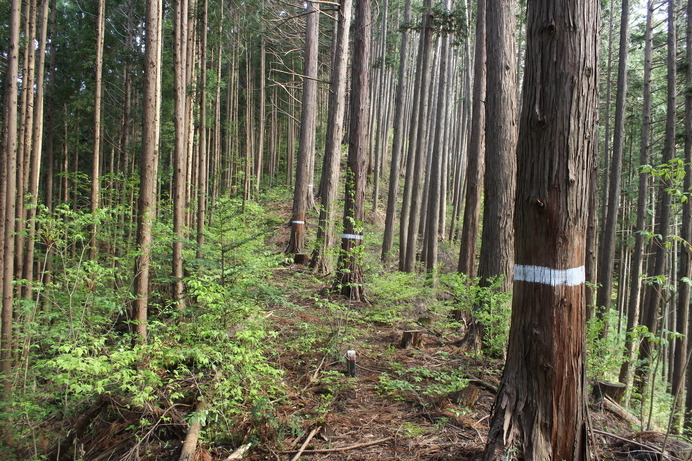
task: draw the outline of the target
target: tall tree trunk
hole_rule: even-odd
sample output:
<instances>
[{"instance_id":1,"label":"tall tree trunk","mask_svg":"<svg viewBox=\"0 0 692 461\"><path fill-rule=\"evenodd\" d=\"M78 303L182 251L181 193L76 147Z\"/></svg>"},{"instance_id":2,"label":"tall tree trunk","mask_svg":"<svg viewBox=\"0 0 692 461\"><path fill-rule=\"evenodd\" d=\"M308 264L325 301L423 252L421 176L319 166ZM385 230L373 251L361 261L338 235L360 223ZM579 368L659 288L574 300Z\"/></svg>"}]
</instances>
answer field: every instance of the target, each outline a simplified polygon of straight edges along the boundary
<instances>
[{"instance_id":1,"label":"tall tree trunk","mask_svg":"<svg viewBox=\"0 0 692 461\"><path fill-rule=\"evenodd\" d=\"M258 143L257 147L255 173L256 189L256 193L259 197L262 175L265 139L266 113L266 51L265 36L263 32L260 41L260 71L259 80L260 92L258 108L259 112Z\"/></svg>"},{"instance_id":2,"label":"tall tree trunk","mask_svg":"<svg viewBox=\"0 0 692 461\"><path fill-rule=\"evenodd\" d=\"M3 160L0 167L0 185L4 186L2 205L2 218L4 222L3 231L3 298L1 318L2 322L0 338L0 378L2 382L2 391L5 399L9 398L12 387L12 379L10 375L12 363L13 282L14 278L14 236L16 212L17 135L19 39L20 0L12 0L10 6L9 31L9 41L7 51L7 60L4 83L5 87L3 102L3 116L4 132L2 147Z\"/></svg>"},{"instance_id":3,"label":"tall tree trunk","mask_svg":"<svg viewBox=\"0 0 692 461\"><path fill-rule=\"evenodd\" d=\"M403 272L405 265L407 250L409 228L408 223L410 219L413 197L413 179L415 172L415 152L417 143L418 129L421 116L419 112L421 99L423 96L424 90L421 84L424 71L423 64L423 58L421 50L424 45L423 35L419 39L413 85L413 95L410 102L409 117L408 123L406 123L408 144L406 154L402 160L405 166L405 180L401 208L399 231L399 270Z\"/></svg>"},{"instance_id":4,"label":"tall tree trunk","mask_svg":"<svg viewBox=\"0 0 692 461\"><path fill-rule=\"evenodd\" d=\"M493 89L487 93L486 112L486 120L493 121L486 126L486 141L483 224L479 266L479 275L485 284L491 277L504 276L502 287L504 291L511 291L512 267L514 252L513 208L516 185L517 108L516 93L516 64L514 31L515 27L514 0L487 0L486 22L487 26L486 46L487 52L487 87Z\"/></svg>"},{"instance_id":5,"label":"tall tree trunk","mask_svg":"<svg viewBox=\"0 0 692 461\"><path fill-rule=\"evenodd\" d=\"M188 93L188 82L186 74L186 64L188 57L187 43L188 5L188 0L175 0L175 6L174 63L175 67L174 74L175 97L174 116L175 142L174 146L173 185L173 230L175 235L172 247L172 261L173 297L179 308L185 308L183 279L184 273L184 266L183 253L185 234L186 182L188 121L187 117Z\"/></svg>"},{"instance_id":6,"label":"tall tree trunk","mask_svg":"<svg viewBox=\"0 0 692 461\"><path fill-rule=\"evenodd\" d=\"M445 148L445 115L449 108L449 100L447 92L448 86L448 42L449 38L446 34L441 40L439 75L437 82L438 94L437 98L435 127L433 133L434 138L432 148L432 154L427 205L426 230L424 235L425 261L425 270L432 274L438 262L438 244L440 217L439 211L442 206L442 196L445 192L442 182L443 157L447 155ZM448 11L449 3L444 0L441 6L444 12Z\"/></svg>"},{"instance_id":7,"label":"tall tree trunk","mask_svg":"<svg viewBox=\"0 0 692 461\"><path fill-rule=\"evenodd\" d=\"M300 134L293 202L290 240L285 253L304 253L305 245L306 215L309 202L308 195L312 193L311 186L311 175L310 166L314 163L315 147L315 136L317 108L318 39L319 25L319 4L308 1L307 8L305 53L302 104Z\"/></svg>"},{"instance_id":8,"label":"tall tree trunk","mask_svg":"<svg viewBox=\"0 0 692 461\"><path fill-rule=\"evenodd\" d=\"M30 168L29 186L30 204L27 209L27 231L26 250L24 256L23 277L28 283L22 287L22 297L30 299L32 295L31 290L31 284L34 280L34 258L36 227L35 219L38 201L41 158L43 146L43 134L44 94L45 60L46 50L49 0L42 0L38 12L38 18L40 29L38 45L38 59L35 88L36 94L34 102L34 121L32 137L32 148Z\"/></svg>"},{"instance_id":9,"label":"tall tree trunk","mask_svg":"<svg viewBox=\"0 0 692 461\"><path fill-rule=\"evenodd\" d=\"M631 370L634 357L634 339L633 334L639 320L639 310L641 302L641 284L642 265L645 247L645 237L644 233L646 224L647 200L649 189L649 174L645 171L640 171L638 185L637 214L634 232L635 244L632 257L630 279L630 292L627 310L627 320L624 359L619 372L619 381L629 388L632 380ZM651 111L651 81L652 59L652 34L653 0L647 0L647 10L645 38L643 86L642 119L639 152L639 165L645 165L649 163L649 141L651 129L650 121Z\"/></svg>"},{"instance_id":10,"label":"tall tree trunk","mask_svg":"<svg viewBox=\"0 0 692 461\"><path fill-rule=\"evenodd\" d=\"M332 258L329 252L332 247L334 238L334 231L335 205L339 180L339 169L341 158L341 141L343 136L348 70L350 31L353 4L352 0L341 0L338 19L339 23L337 34L335 38L335 47L334 66L332 72L327 133L324 160L322 172L323 189L320 193L322 204L320 211L317 233L317 242L312 254L310 265L322 274L330 273L333 268Z\"/></svg>"},{"instance_id":11,"label":"tall tree trunk","mask_svg":"<svg viewBox=\"0 0 692 461\"><path fill-rule=\"evenodd\" d=\"M682 397L686 381L686 360L688 353L689 341L687 337L689 333L688 322L689 324L690 285L692 278L692 253L689 244L681 243L680 258L678 281L677 314L676 330L679 335L673 342L674 352L674 359L671 384L675 399L674 411L678 416L674 424L675 432L681 433L684 426L684 401ZM687 90L684 94L685 100L685 137L684 154L685 174L683 191L692 191L692 138L692 70L690 66L692 62L692 19L689 15L691 2L687 1L686 40L686 59L685 80ZM682 204L682 222L680 234L682 242L692 242L692 203L688 200Z\"/></svg>"},{"instance_id":12,"label":"tall tree trunk","mask_svg":"<svg viewBox=\"0 0 692 461\"><path fill-rule=\"evenodd\" d=\"M46 140L45 157L44 181L45 185L45 203L48 209L52 211L54 206L54 189L55 185L54 178L55 171L54 167L55 157L55 136L53 135L55 127L55 117L57 110L55 103L55 97L56 79L55 75L56 51L57 47L54 40L51 40L49 55L49 79L48 95L47 99L48 103L48 108L46 112L46 131L48 135ZM50 10L50 34L53 38L57 35L56 6L56 0L51 0L49 8Z\"/></svg>"},{"instance_id":13,"label":"tall tree trunk","mask_svg":"<svg viewBox=\"0 0 692 461\"><path fill-rule=\"evenodd\" d=\"M386 62L387 40L387 31L389 19L389 2L384 2L382 6L382 11L380 15L380 31L378 43L378 56L374 59L379 60L379 68L376 72L377 76L377 81L372 90L373 95L371 100L376 102L372 106L372 112L377 114L372 119L371 125L374 133L375 147L371 151L374 159L373 172L373 210L377 211L379 204L381 166L383 163L388 137L388 109L391 99L390 94L386 88L386 82L390 73ZM375 129L374 119L378 121Z\"/></svg>"},{"instance_id":14,"label":"tall tree trunk","mask_svg":"<svg viewBox=\"0 0 692 461\"><path fill-rule=\"evenodd\" d=\"M364 299L362 255L358 248L363 244L363 231L362 227L364 216L366 175L367 171L367 151L369 142L370 76L371 9L371 0L358 0L353 28L353 60L350 103L349 144L343 225L345 231L341 236L341 251L336 276L335 287L343 295L355 301L360 301Z\"/></svg>"},{"instance_id":15,"label":"tall tree trunk","mask_svg":"<svg viewBox=\"0 0 692 461\"><path fill-rule=\"evenodd\" d=\"M486 120L493 120L486 128L486 138L483 227L478 274L482 285L488 287L496 276L503 276L501 289L507 292L511 290L512 267L514 252L513 204L515 195L517 120L515 55L514 26L514 2L510 0L487 0L486 20L487 30L486 42L487 58L487 85L494 90L487 93ZM483 347L484 329L478 319L472 318L464 340L465 346L477 350Z\"/></svg>"},{"instance_id":16,"label":"tall tree trunk","mask_svg":"<svg viewBox=\"0 0 692 461\"><path fill-rule=\"evenodd\" d=\"M206 121L207 115L207 56L208 26L208 0L202 0L202 22L200 26L201 31L200 56L199 114L199 120L198 167L197 210L196 231L197 249L196 254L197 258L201 258L204 244L204 235L206 220L206 213L208 189L209 152L207 142L208 138L207 133L207 125Z\"/></svg>"},{"instance_id":17,"label":"tall tree trunk","mask_svg":"<svg viewBox=\"0 0 692 461\"><path fill-rule=\"evenodd\" d=\"M487 80L486 71L486 0L478 0L477 7L477 19L475 37L474 65L473 78L473 96L470 135L468 139L467 164L467 174L464 210L458 271L468 275L472 280L476 275L476 256L481 208L482 185L484 181L485 164L485 105Z\"/></svg>"},{"instance_id":18,"label":"tall tree trunk","mask_svg":"<svg viewBox=\"0 0 692 461\"><path fill-rule=\"evenodd\" d=\"M606 221L609 192L609 179L611 150L610 146L611 138L611 106L613 55L613 44L615 8L614 0L609 0L608 15L608 25L606 69L605 76L605 101L603 129L604 133L602 157L603 159L603 181L600 192L601 214L601 223Z\"/></svg>"},{"instance_id":19,"label":"tall tree trunk","mask_svg":"<svg viewBox=\"0 0 692 461\"><path fill-rule=\"evenodd\" d=\"M399 53L399 66L395 101L392 155L391 159L386 214L381 257L383 261L391 261L392 257L391 253L394 237L394 228L401 167L404 136L404 127L406 111L407 74L408 44L409 32L405 27L402 31ZM409 24L411 13L411 0L405 2L403 24Z\"/></svg>"},{"instance_id":20,"label":"tall tree trunk","mask_svg":"<svg viewBox=\"0 0 692 461\"><path fill-rule=\"evenodd\" d=\"M484 459L489 460L519 459L534 460L586 460L588 455L586 410L584 270L590 175L597 141L598 99L597 92L599 3L595 0L566 0L558 3L548 0L528 2L527 45L522 109L518 147L518 178L515 222L516 232L516 259L512 317L507 361L494 407Z\"/></svg>"},{"instance_id":21,"label":"tall tree trunk","mask_svg":"<svg viewBox=\"0 0 692 461\"><path fill-rule=\"evenodd\" d=\"M685 84L688 89L692 87L692 2L688 1L686 9L687 16L686 29L686 63ZM685 161L689 164L692 160L692 91L685 91L685 117L684 121L685 129ZM685 396L685 417L683 426L686 430L688 436L692 430L692 424L690 424L692 417L692 366L687 365L687 367L684 371L687 389ZM690 264L689 255L689 249L686 249L687 264ZM687 344L687 354L692 344L688 339ZM688 323L687 328L689 333L692 329L692 325ZM688 322L692 322L692 320L688 313ZM687 173L686 178L691 175ZM687 289L689 295L689 286ZM688 238L692 239L692 235Z\"/></svg>"},{"instance_id":22,"label":"tall tree trunk","mask_svg":"<svg viewBox=\"0 0 692 461\"><path fill-rule=\"evenodd\" d=\"M667 110L665 134L662 163L667 165L675 156L676 89L676 40L675 17L675 0L669 0L668 7L668 35L667 44L668 48L667 61L668 72L667 85ZM658 277L665 276L667 254L666 243L669 237L671 214L670 207L672 199L667 190L671 185L666 181L662 181L659 188L659 194L656 215L658 219L652 242L655 248L653 270L649 273L649 277ZM648 286L646 302L642 304L642 323L654 337L658 333L659 313L663 301L662 285L652 284ZM635 384L640 391L648 381L652 380L650 363L655 347L655 341L651 337L642 339L639 349L639 362L643 365L637 368Z\"/></svg>"},{"instance_id":23,"label":"tall tree trunk","mask_svg":"<svg viewBox=\"0 0 692 461\"><path fill-rule=\"evenodd\" d=\"M604 321L601 337L606 339L608 327L604 315L610 309L613 286L613 269L614 265L619 205L623 149L625 133L625 98L627 91L627 64L629 48L629 0L622 0L622 5L618 62L617 88L612 158L610 164L610 177L607 209L605 223L601 237L598 277L599 288L597 299L597 316Z\"/></svg>"},{"instance_id":24,"label":"tall tree trunk","mask_svg":"<svg viewBox=\"0 0 692 461\"><path fill-rule=\"evenodd\" d=\"M418 87L419 95L418 101L413 102L418 105L416 110L417 116L412 118L411 131L416 133L410 135L409 156L408 160L406 181L409 186L410 200L407 214L404 213L402 204L401 228L406 228L405 235L405 247L402 238L400 242L400 270L407 272L413 272L415 267L422 195L422 184L426 161L426 146L427 138L430 85L432 70L430 60L433 48L432 5L431 0L425 0L418 60L417 79L416 83ZM414 120L417 124L413 125Z\"/></svg>"},{"instance_id":25,"label":"tall tree trunk","mask_svg":"<svg viewBox=\"0 0 692 461\"><path fill-rule=\"evenodd\" d=\"M162 12L163 0L147 0L144 76L143 120L142 131L142 149L140 161L140 177L137 230L137 247L140 252L136 260L135 270L133 310L136 326L136 332L141 342L147 342L147 320L151 261L153 240L152 235L152 227L156 212L156 186L159 146L161 87Z\"/></svg>"},{"instance_id":26,"label":"tall tree trunk","mask_svg":"<svg viewBox=\"0 0 692 461\"><path fill-rule=\"evenodd\" d=\"M92 154L91 188L90 203L90 212L94 217L100 206L101 144L101 118L102 96L103 64L103 55L105 28L105 0L99 0L98 6L97 25L95 66L94 107L93 120L94 134ZM96 237L97 233L96 218L91 227L89 253L89 259L92 260L96 259L97 251L97 246Z\"/></svg>"},{"instance_id":27,"label":"tall tree trunk","mask_svg":"<svg viewBox=\"0 0 692 461\"><path fill-rule=\"evenodd\" d=\"M22 80L31 83L27 85L22 85L22 102L20 118L21 122L19 129L20 135L18 140L17 167L17 194L16 215L18 219L15 224L15 274L18 279L23 276L23 270L25 243L25 232L26 200L29 184L29 168L32 149L32 137L34 122L34 90L36 53L33 45L36 37L36 22L37 0L30 0L26 2L25 35L25 44L22 76Z\"/></svg>"}]
</instances>

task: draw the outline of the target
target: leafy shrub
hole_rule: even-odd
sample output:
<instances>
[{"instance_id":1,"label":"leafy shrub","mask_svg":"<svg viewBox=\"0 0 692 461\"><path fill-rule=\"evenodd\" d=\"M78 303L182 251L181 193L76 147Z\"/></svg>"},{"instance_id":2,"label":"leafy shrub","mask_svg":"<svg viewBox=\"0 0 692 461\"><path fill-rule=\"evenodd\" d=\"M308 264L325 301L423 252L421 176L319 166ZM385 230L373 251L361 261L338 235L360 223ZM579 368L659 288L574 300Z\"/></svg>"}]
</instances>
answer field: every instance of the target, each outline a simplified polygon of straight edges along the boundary
<instances>
[{"instance_id":1,"label":"leafy shrub","mask_svg":"<svg viewBox=\"0 0 692 461\"><path fill-rule=\"evenodd\" d=\"M372 304L364 313L364 320L393 324L403 320L403 313L410 310L413 305L424 302L434 296L432 288L425 285L425 279L418 274L394 271L396 272L388 272L372 276L368 282L368 288L369 298Z\"/></svg>"},{"instance_id":2,"label":"leafy shrub","mask_svg":"<svg viewBox=\"0 0 692 461\"><path fill-rule=\"evenodd\" d=\"M493 357L503 356L508 343L511 314L511 293L501 291L503 277L496 277L488 281L487 286L481 286L479 278L471 279L464 274L457 273L442 276L442 282L448 289L451 296L450 307L463 312L471 312L473 319L479 322L483 327L483 338L484 352Z\"/></svg>"}]
</instances>

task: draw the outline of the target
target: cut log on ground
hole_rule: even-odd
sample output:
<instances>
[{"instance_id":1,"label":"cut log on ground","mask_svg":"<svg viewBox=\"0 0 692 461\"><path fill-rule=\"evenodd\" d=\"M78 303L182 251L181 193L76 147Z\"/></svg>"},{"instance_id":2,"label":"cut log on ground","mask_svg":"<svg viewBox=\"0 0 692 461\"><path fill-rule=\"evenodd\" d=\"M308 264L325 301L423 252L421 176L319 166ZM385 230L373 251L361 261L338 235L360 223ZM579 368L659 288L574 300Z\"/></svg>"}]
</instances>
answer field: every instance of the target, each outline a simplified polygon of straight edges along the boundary
<instances>
[{"instance_id":1,"label":"cut log on ground","mask_svg":"<svg viewBox=\"0 0 692 461\"><path fill-rule=\"evenodd\" d=\"M251 443L247 443L247 444L242 445L227 457L224 461L229 461L242 459L249 450L251 448L252 444Z\"/></svg>"},{"instance_id":2,"label":"cut log on ground","mask_svg":"<svg viewBox=\"0 0 692 461\"><path fill-rule=\"evenodd\" d=\"M642 423L637 417L633 415L627 410L615 402L608 396L604 396L602 403L603 407L610 412L619 417L623 420L630 424L634 428L642 428Z\"/></svg>"},{"instance_id":3,"label":"cut log on ground","mask_svg":"<svg viewBox=\"0 0 692 461\"><path fill-rule=\"evenodd\" d=\"M181 451L181 455L178 461L195 461L195 455L198 441L202 426L202 418L198 417L193 417L192 422L188 431ZM204 412L207 407L206 403L202 401L197 406L195 413L198 414Z\"/></svg>"}]
</instances>

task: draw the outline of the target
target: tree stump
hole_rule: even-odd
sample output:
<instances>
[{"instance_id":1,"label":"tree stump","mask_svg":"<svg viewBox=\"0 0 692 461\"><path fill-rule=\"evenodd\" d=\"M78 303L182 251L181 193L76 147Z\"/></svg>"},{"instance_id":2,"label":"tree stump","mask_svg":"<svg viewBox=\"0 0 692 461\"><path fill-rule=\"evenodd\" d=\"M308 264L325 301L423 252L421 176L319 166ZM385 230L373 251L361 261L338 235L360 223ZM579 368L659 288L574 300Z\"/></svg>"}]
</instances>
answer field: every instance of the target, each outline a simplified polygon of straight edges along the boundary
<instances>
[{"instance_id":1,"label":"tree stump","mask_svg":"<svg viewBox=\"0 0 692 461\"><path fill-rule=\"evenodd\" d=\"M480 388L473 384L469 384L462 390L451 393L449 397L453 402L464 407L469 408L474 408L476 403L480 396Z\"/></svg>"},{"instance_id":2,"label":"tree stump","mask_svg":"<svg viewBox=\"0 0 692 461\"><path fill-rule=\"evenodd\" d=\"M422 339L423 330L404 330L402 333L402 338L400 343L400 347L404 349L410 345L413 347L420 347Z\"/></svg>"},{"instance_id":3,"label":"tree stump","mask_svg":"<svg viewBox=\"0 0 692 461\"><path fill-rule=\"evenodd\" d=\"M307 265L309 261L309 256L305 253L296 253L294 257L294 263L298 265Z\"/></svg>"},{"instance_id":4,"label":"tree stump","mask_svg":"<svg viewBox=\"0 0 692 461\"><path fill-rule=\"evenodd\" d=\"M615 403L620 404L624 395L626 385L621 383L613 383L601 381L598 381L594 383L592 394L596 401L597 402L601 402L605 396L610 397Z\"/></svg>"}]
</instances>

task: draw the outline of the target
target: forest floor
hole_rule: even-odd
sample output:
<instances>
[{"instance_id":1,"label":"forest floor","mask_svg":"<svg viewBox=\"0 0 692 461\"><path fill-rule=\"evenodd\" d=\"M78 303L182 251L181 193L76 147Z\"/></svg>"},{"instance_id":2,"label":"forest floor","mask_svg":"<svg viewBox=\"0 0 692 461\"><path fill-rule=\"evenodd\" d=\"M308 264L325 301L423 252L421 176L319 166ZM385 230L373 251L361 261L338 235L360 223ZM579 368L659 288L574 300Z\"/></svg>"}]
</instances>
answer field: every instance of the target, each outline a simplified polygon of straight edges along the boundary
<instances>
[{"instance_id":1,"label":"forest floor","mask_svg":"<svg viewBox=\"0 0 692 461\"><path fill-rule=\"evenodd\" d=\"M272 269L272 275L266 282L276 297L261 312L268 331L272 332L266 360L283 372L281 386L285 395L252 409L252 415L237 422L228 443L207 441L201 436L194 461L251 460L481 460L488 430L493 399L501 377L502 360L466 351L460 346L461 332L442 328L439 318L429 323L430 310L416 302L399 308L393 315L390 306L378 305L377 298L364 303L350 303L329 291L333 276L319 277L306 267L287 262ZM591 401L589 405L590 430L588 436L596 460L663 459L692 459L692 447L659 431L641 432L633 422L636 418ZM91 430L96 434L86 446L84 459L178 460L187 428L182 414L169 424L168 441L160 445L150 444L145 453L127 457L117 446L131 447L134 442L118 439L143 416L139 413L128 414L122 405L118 409L119 423L102 415ZM288 240L288 228L284 226L268 243L272 251L282 252ZM401 347L403 331L418 330L420 342ZM346 350L356 351L355 376L348 376ZM248 450L234 457L234 450L252 441ZM657 455L664 445L667 455L662 458ZM393 291L404 290L404 286L392 286Z\"/></svg>"},{"instance_id":2,"label":"forest floor","mask_svg":"<svg viewBox=\"0 0 692 461\"><path fill-rule=\"evenodd\" d=\"M329 460L476 460L482 458L494 395L493 391L499 384L502 362L476 354L467 354L451 338L443 338L424 328L420 346L401 348L402 330L399 326L358 323L351 341L357 354L356 377L348 377L346 360L335 360L318 345L302 354L277 351L278 362L285 371L285 382L291 390L290 402L282 407L280 419L298 414L311 423L300 436L253 448L247 459L258 460L273 459L278 460L291 459L301 449L312 430L317 431L304 448L302 459ZM589 406L592 429L590 436L598 460L660 459L653 454L664 444L665 434L655 431L639 432L620 416L607 410L603 405L592 402ZM277 273L276 283L287 286L302 285L301 292L292 291L294 306L273 310L273 325L285 345L295 344L304 333L303 325L322 326L332 331L337 320L314 301L314 294L329 286L330 280L314 279L314 286L295 283L295 277L303 280L304 268L293 266ZM669 459L690 459L689 445L669 438L666 443ZM444 385L432 392L426 392L442 382L446 384L445 374L464 378L469 383L460 391L445 389ZM370 306L355 303L352 307L354 315Z\"/></svg>"},{"instance_id":3,"label":"forest floor","mask_svg":"<svg viewBox=\"0 0 692 461\"><path fill-rule=\"evenodd\" d=\"M499 384L503 362L477 353L468 353L459 346L461 336L444 334L431 327L420 326L420 307L412 306L405 317L393 322L360 321L379 306L368 303L352 303L341 309L333 309L344 299L328 293L333 277L319 278L302 265L289 265L276 270L272 283L291 295L290 303L276 308L269 313L273 328L285 349L276 351L275 360L285 372L284 381L291 390L289 402L280 407L276 417L285 421L298 414L304 423L300 434L254 447L243 460L292 460L299 451L303 459L329 460L481 460L488 430L495 389ZM591 445L596 460L659 459L655 453L664 446L669 459L692 459L691 446L656 431L637 431L634 417L628 421L592 398L589 407ZM414 329L421 332L420 344L402 347L403 330ZM356 350L356 377L348 376L345 354L347 349ZM287 242L289 234L285 233L276 237L272 243L280 252ZM322 342L307 340L317 331L328 332Z\"/></svg>"}]
</instances>

